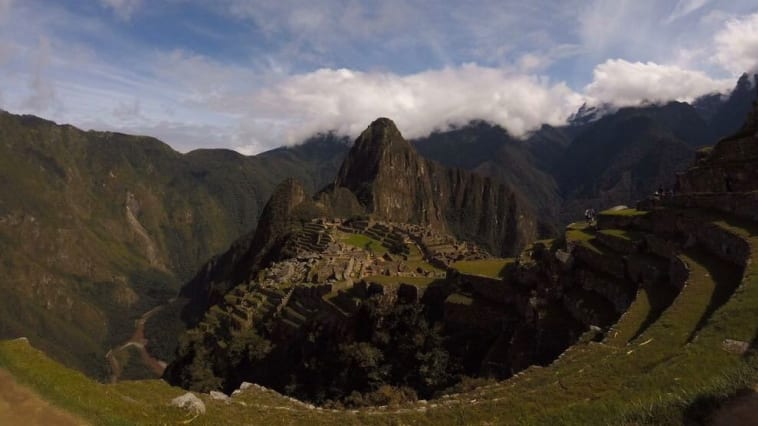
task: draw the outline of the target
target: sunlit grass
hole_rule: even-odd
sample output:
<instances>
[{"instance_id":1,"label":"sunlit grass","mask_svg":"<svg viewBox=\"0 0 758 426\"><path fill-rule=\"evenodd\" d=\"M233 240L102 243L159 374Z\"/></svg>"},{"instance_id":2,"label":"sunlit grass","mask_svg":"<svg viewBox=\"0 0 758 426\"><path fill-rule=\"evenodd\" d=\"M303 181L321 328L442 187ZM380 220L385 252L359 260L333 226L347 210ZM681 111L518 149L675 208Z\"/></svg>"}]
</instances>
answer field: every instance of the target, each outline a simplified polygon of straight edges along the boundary
<instances>
[{"instance_id":1,"label":"sunlit grass","mask_svg":"<svg viewBox=\"0 0 758 426\"><path fill-rule=\"evenodd\" d=\"M452 268L463 274L486 276L487 277L497 278L502 277L507 266L514 263L515 259L511 258L496 258L494 259L487 259L463 261L456 262L451 265Z\"/></svg>"}]
</instances>

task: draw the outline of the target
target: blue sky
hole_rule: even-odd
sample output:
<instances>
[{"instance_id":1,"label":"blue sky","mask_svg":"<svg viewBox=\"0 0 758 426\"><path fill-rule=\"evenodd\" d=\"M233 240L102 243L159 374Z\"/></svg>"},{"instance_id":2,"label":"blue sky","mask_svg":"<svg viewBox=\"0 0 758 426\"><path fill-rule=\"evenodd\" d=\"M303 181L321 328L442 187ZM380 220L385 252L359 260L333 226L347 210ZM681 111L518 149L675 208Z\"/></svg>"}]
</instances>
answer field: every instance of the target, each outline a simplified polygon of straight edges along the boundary
<instances>
[{"instance_id":1,"label":"blue sky","mask_svg":"<svg viewBox=\"0 0 758 426\"><path fill-rule=\"evenodd\" d=\"M377 115L393 118L407 137L423 136L433 130L481 118L504 126L517 135L523 135L543 123L560 124L584 102L622 105L690 99L706 93L728 91L742 72L758 69L758 5L755 0L643 0L489 1L387 0L383 1L113 0L0 0L0 108L16 113L31 113L82 127L154 135L182 152L200 147L227 147L248 154L299 141L316 132L334 129L354 137Z\"/></svg>"}]
</instances>

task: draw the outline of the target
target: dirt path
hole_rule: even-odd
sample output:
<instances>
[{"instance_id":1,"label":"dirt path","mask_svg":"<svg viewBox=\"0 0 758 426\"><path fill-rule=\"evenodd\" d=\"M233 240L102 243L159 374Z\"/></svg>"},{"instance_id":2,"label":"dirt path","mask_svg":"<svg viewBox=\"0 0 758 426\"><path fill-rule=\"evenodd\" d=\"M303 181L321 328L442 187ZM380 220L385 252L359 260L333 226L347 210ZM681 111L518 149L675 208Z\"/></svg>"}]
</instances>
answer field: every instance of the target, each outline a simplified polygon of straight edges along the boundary
<instances>
[{"instance_id":1,"label":"dirt path","mask_svg":"<svg viewBox=\"0 0 758 426\"><path fill-rule=\"evenodd\" d=\"M729 401L716 411L712 417L711 426L727 426L738 425L745 426L758 425L758 385L756 385L752 392Z\"/></svg>"},{"instance_id":2,"label":"dirt path","mask_svg":"<svg viewBox=\"0 0 758 426\"><path fill-rule=\"evenodd\" d=\"M0 425L16 425L35 426L60 425L65 426L86 425L86 422L49 404L27 388L17 383L11 374L0 368Z\"/></svg>"},{"instance_id":3,"label":"dirt path","mask_svg":"<svg viewBox=\"0 0 758 426\"><path fill-rule=\"evenodd\" d=\"M135 323L135 330L133 334L127 342L117 348L111 349L106 355L112 371L111 380L114 383L118 381L122 370L115 353L126 350L130 347L134 347L138 349L143 364L156 374L157 378L161 376L166 367L166 363L151 356L145 348L148 342L144 335L144 327L147 320L154 314L161 310L165 306L161 305L152 309L141 316Z\"/></svg>"}]
</instances>

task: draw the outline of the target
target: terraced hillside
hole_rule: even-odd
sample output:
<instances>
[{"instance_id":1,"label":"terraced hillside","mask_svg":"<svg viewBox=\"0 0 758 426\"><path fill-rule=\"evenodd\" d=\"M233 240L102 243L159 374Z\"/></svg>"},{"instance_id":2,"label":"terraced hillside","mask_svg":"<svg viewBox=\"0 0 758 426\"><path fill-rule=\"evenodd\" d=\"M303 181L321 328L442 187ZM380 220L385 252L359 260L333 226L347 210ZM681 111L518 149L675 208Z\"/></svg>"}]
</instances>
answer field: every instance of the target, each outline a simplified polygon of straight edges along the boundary
<instances>
[{"instance_id":1,"label":"terraced hillside","mask_svg":"<svg viewBox=\"0 0 758 426\"><path fill-rule=\"evenodd\" d=\"M653 422L677 424L687 417L703 415L716 402L758 382L758 357L753 349L758 333L758 224L743 217L691 207L685 210L665 205L646 211L624 210L601 213L596 228L585 228L573 251L574 262L583 262L583 248L597 249L608 262L617 257L623 259L626 274L637 273L641 283L627 312L597 340L577 343L547 367L531 367L508 380L436 400L399 407L373 408L346 411L319 409L298 403L272 392L253 387L233 396L229 405L203 396L209 410L192 423L263 421L270 425L306 422L310 424L385 424L390 421L408 424L581 424ZM170 399L184 392L155 381L100 385L60 367L23 342L15 341L0 345L0 365L57 405L100 424L117 424L122 421L155 423L192 417L166 405ZM684 266L681 288L656 288L658 270L652 267L634 270L634 256L657 258L659 264L668 263L670 273ZM605 243L603 235L618 235L621 244Z\"/></svg>"}]
</instances>

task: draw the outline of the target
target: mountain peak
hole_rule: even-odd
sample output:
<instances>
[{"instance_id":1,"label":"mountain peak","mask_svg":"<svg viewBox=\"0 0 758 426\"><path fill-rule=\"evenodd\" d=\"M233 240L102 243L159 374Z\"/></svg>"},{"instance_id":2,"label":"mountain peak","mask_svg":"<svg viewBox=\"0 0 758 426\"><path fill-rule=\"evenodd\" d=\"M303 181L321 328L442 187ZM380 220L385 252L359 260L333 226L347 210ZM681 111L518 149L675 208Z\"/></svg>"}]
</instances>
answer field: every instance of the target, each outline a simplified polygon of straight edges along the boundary
<instances>
[{"instance_id":1,"label":"mountain peak","mask_svg":"<svg viewBox=\"0 0 758 426\"><path fill-rule=\"evenodd\" d=\"M360 151L365 151L366 153L381 154L381 151L388 148L401 148L411 149L411 145L405 140L395 124L390 118L380 117L373 121L362 133L356 141L355 146L360 148Z\"/></svg>"},{"instance_id":2,"label":"mountain peak","mask_svg":"<svg viewBox=\"0 0 758 426\"><path fill-rule=\"evenodd\" d=\"M368 126L371 128L389 128L397 130L397 126L395 124L390 118L384 117L380 117L376 119Z\"/></svg>"},{"instance_id":3,"label":"mountain peak","mask_svg":"<svg viewBox=\"0 0 758 426\"><path fill-rule=\"evenodd\" d=\"M368 207L373 205L373 192L371 188L379 175L391 168L390 164L396 164L398 157L415 163L416 152L403 137L393 121L387 118L378 118L369 125L356 140L344 162L338 174L336 185L348 188L355 193L359 201Z\"/></svg>"}]
</instances>

